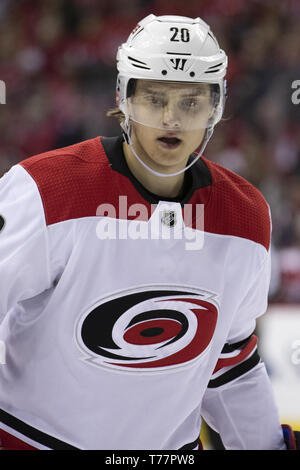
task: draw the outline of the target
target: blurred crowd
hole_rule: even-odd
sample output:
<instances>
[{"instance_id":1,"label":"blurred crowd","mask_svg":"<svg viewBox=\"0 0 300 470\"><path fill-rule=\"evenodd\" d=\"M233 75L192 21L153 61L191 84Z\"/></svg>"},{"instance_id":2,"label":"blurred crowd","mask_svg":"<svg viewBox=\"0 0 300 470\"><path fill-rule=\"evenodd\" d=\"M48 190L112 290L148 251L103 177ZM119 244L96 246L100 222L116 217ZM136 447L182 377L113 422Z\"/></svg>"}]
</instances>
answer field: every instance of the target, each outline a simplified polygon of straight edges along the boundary
<instances>
[{"instance_id":1,"label":"blurred crowd","mask_svg":"<svg viewBox=\"0 0 300 470\"><path fill-rule=\"evenodd\" d=\"M6 83L6 105L0 105L0 175L14 164L31 155L100 135L117 135L120 131L118 123L114 119L106 117L106 111L114 106L116 72L115 59L118 45L126 39L138 20L149 14L175 14L194 17L200 16L210 24L221 46L229 55L228 96L223 123L219 124L205 152L207 157L240 174L261 190L271 207L273 226L273 268L270 295L270 302L300 302L300 104L292 103L293 83L300 78L300 0L188 0L72 0L0 0L0 79Z\"/></svg>"}]
</instances>

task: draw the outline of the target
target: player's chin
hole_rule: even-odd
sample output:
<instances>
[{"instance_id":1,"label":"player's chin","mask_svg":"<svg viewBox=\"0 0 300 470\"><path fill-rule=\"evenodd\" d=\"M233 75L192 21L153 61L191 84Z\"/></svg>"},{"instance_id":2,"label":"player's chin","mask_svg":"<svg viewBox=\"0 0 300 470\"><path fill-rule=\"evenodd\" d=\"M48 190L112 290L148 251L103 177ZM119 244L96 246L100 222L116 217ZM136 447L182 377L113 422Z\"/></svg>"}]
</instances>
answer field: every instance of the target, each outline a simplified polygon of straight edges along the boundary
<instances>
[{"instance_id":1,"label":"player's chin","mask_svg":"<svg viewBox=\"0 0 300 470\"><path fill-rule=\"evenodd\" d=\"M150 157L152 161L157 167L157 171L169 173L172 173L180 170L185 167L188 157L179 150L176 152L175 150L171 151L164 149L158 149L161 151L157 151L151 154Z\"/></svg>"}]
</instances>

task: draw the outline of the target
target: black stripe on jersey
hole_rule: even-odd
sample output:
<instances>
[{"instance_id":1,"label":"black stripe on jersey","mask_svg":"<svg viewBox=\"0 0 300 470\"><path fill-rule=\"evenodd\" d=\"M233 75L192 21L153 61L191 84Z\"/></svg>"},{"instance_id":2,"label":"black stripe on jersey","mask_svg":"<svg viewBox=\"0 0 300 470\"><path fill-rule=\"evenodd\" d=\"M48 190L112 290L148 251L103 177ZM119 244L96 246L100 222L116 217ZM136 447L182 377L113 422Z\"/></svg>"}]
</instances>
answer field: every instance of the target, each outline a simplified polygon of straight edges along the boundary
<instances>
[{"instance_id":1,"label":"black stripe on jersey","mask_svg":"<svg viewBox=\"0 0 300 470\"><path fill-rule=\"evenodd\" d=\"M5 222L5 221L4 217L0 214L0 231L4 228Z\"/></svg>"},{"instance_id":2,"label":"black stripe on jersey","mask_svg":"<svg viewBox=\"0 0 300 470\"><path fill-rule=\"evenodd\" d=\"M238 342L229 344L230 343L226 343L223 348L221 352L223 354L232 352L240 348L248 342L251 338L253 334L253 332L250 336L245 339Z\"/></svg>"},{"instance_id":3,"label":"black stripe on jersey","mask_svg":"<svg viewBox=\"0 0 300 470\"><path fill-rule=\"evenodd\" d=\"M81 450L71 445L52 436L40 431L33 427L25 423L19 419L11 415L3 410L0 410L0 422L2 422L11 428L19 432L25 436L39 443L52 450Z\"/></svg>"},{"instance_id":4,"label":"black stripe on jersey","mask_svg":"<svg viewBox=\"0 0 300 470\"><path fill-rule=\"evenodd\" d=\"M190 443L186 444L177 450L192 450L196 448L199 444L200 440L199 442L199 436L196 440Z\"/></svg>"},{"instance_id":5,"label":"black stripe on jersey","mask_svg":"<svg viewBox=\"0 0 300 470\"><path fill-rule=\"evenodd\" d=\"M25 423L19 419L0 409L0 421L16 431L20 432L20 433L36 442L41 444L47 447L52 450L81 450L67 443L45 433L40 431ZM194 441L184 445L179 450L193 450L199 445L200 441L199 437Z\"/></svg>"},{"instance_id":6,"label":"black stripe on jersey","mask_svg":"<svg viewBox=\"0 0 300 470\"><path fill-rule=\"evenodd\" d=\"M169 198L151 193L139 182L131 172L127 164L123 151L123 146L124 138L121 136L117 137L101 137L101 142L112 169L127 177L144 199L152 204L157 204L161 200L173 202L180 202L182 206L190 200L194 192L198 189L212 185L212 178L209 170L205 162L201 158L189 169L185 173L183 188L181 194L174 198ZM191 155L186 165L191 164Z\"/></svg>"},{"instance_id":7,"label":"black stripe on jersey","mask_svg":"<svg viewBox=\"0 0 300 470\"><path fill-rule=\"evenodd\" d=\"M241 376L256 366L260 361L260 356L256 350L248 359L237 365L233 367L229 370L218 377L209 381L208 388L216 388L229 382Z\"/></svg>"}]
</instances>

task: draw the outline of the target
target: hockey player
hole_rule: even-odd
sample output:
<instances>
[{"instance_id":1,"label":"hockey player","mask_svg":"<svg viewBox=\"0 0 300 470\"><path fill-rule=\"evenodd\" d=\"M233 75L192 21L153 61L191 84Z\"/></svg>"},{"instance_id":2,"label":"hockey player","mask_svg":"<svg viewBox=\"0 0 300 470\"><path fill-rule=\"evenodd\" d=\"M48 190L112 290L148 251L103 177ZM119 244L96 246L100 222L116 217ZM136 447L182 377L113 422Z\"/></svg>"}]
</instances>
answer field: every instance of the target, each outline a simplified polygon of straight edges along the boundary
<instances>
[{"instance_id":1,"label":"hockey player","mask_svg":"<svg viewBox=\"0 0 300 470\"><path fill-rule=\"evenodd\" d=\"M0 287L1 341L5 348L5 359L0 367L1 445L7 449L198 449L201 417L220 434L226 449L283 449L296 447L295 434L288 426L283 433L269 378L257 352L257 338L253 334L256 318L266 311L270 270L270 219L268 206L260 192L245 180L202 156L205 147L223 113L225 94L226 55L220 48L208 25L200 19L151 15L141 21L118 52L117 112L122 121L123 135L115 138L100 137L29 158L12 167L0 181Z\"/></svg>"}]
</instances>

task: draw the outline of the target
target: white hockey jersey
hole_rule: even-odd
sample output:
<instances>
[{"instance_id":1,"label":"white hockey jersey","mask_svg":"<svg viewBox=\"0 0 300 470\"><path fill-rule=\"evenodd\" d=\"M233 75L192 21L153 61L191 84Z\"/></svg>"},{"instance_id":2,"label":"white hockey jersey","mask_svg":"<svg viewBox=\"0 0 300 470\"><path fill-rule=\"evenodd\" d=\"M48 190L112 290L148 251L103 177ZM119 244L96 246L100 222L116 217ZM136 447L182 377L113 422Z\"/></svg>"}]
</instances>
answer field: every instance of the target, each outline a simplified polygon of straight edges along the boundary
<instances>
[{"instance_id":1,"label":"white hockey jersey","mask_svg":"<svg viewBox=\"0 0 300 470\"><path fill-rule=\"evenodd\" d=\"M5 448L22 449L196 449L201 426L201 416L220 434L226 449L280 449L285 448L273 393L264 366L257 353L257 339L253 334L256 318L266 311L270 271L270 220L268 206L260 192L244 179L203 157L187 173L188 186L181 199L167 200L149 193L129 171L122 150L122 138L98 137L78 144L32 157L11 168L0 181L0 340L5 349L5 360L0 366L0 435Z\"/></svg>"}]
</instances>

